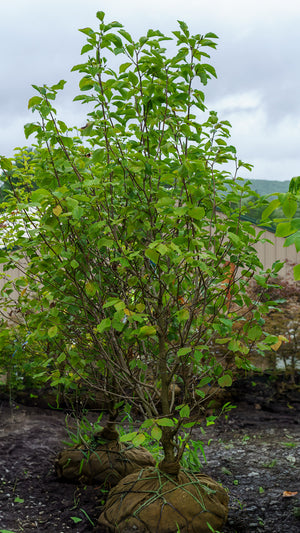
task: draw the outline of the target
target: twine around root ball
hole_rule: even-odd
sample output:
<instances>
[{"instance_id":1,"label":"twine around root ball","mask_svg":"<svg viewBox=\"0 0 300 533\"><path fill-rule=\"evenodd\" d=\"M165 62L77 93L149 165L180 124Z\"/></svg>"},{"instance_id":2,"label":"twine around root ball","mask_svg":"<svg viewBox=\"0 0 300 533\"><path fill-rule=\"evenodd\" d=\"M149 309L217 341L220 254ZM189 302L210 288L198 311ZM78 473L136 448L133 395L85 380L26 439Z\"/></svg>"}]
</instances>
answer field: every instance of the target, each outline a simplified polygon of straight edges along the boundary
<instances>
[{"instance_id":1,"label":"twine around root ball","mask_svg":"<svg viewBox=\"0 0 300 533\"><path fill-rule=\"evenodd\" d=\"M106 528L107 533L131 533L135 531L139 533L174 533L178 531L182 533L209 533L213 530L220 530L226 521L228 513L228 496L226 490L208 476L201 474L193 474L182 469L175 476L162 472L160 468L150 467L130 475L123 479L110 492L104 510L99 518L99 525Z\"/></svg>"}]
</instances>

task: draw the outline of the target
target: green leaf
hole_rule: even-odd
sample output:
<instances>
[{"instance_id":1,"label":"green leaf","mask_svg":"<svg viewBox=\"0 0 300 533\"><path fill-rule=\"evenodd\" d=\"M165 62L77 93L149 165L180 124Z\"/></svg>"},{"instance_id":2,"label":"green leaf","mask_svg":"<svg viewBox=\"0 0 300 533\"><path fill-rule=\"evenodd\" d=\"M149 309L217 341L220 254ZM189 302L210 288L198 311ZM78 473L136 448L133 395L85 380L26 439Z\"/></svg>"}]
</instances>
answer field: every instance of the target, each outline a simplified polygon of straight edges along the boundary
<instances>
[{"instance_id":1,"label":"green leaf","mask_svg":"<svg viewBox=\"0 0 300 533\"><path fill-rule=\"evenodd\" d=\"M238 368L247 368L247 366L245 366L245 361L238 356L235 356L235 364L237 367Z\"/></svg>"},{"instance_id":2,"label":"green leaf","mask_svg":"<svg viewBox=\"0 0 300 533\"><path fill-rule=\"evenodd\" d=\"M103 159L103 149L96 149L93 151L92 158L93 163L102 163ZM92 128L92 123L91 126Z\"/></svg>"},{"instance_id":3,"label":"green leaf","mask_svg":"<svg viewBox=\"0 0 300 533\"><path fill-rule=\"evenodd\" d=\"M188 309L183 308L177 312L177 315L179 322L183 322L189 319L189 313Z\"/></svg>"},{"instance_id":4,"label":"green leaf","mask_svg":"<svg viewBox=\"0 0 300 533\"><path fill-rule=\"evenodd\" d=\"M119 72L120 74L124 72L126 71L124 70L127 70L132 64L131 62L127 62L122 64L121 64L119 68Z\"/></svg>"},{"instance_id":5,"label":"green leaf","mask_svg":"<svg viewBox=\"0 0 300 533\"><path fill-rule=\"evenodd\" d=\"M217 338L215 341L216 344L225 344L229 342L231 338L229 337L226 337L222 338Z\"/></svg>"},{"instance_id":6,"label":"green leaf","mask_svg":"<svg viewBox=\"0 0 300 533\"><path fill-rule=\"evenodd\" d=\"M258 325L255 326L251 328L250 329L247 334L249 339L253 341L258 339L260 338L262 334L262 330L260 326Z\"/></svg>"},{"instance_id":7,"label":"green leaf","mask_svg":"<svg viewBox=\"0 0 300 533\"><path fill-rule=\"evenodd\" d=\"M106 237L103 237L97 241L97 246L99 249L103 247L107 247L109 248L113 246L114 242L113 240Z\"/></svg>"},{"instance_id":8,"label":"green leaf","mask_svg":"<svg viewBox=\"0 0 300 533\"><path fill-rule=\"evenodd\" d=\"M266 280L264 276L257 274L256 275L255 273L254 278L258 285L262 286L263 287L267 287Z\"/></svg>"},{"instance_id":9,"label":"green leaf","mask_svg":"<svg viewBox=\"0 0 300 533\"><path fill-rule=\"evenodd\" d=\"M295 215L297 208L297 201L288 193L286 198L282 205L282 209L284 213L285 216L290 219Z\"/></svg>"},{"instance_id":10,"label":"green leaf","mask_svg":"<svg viewBox=\"0 0 300 533\"><path fill-rule=\"evenodd\" d=\"M136 431L132 432L126 433L122 435L121 435L119 439L121 443L122 442L128 442L132 441L137 437L138 433L139 432Z\"/></svg>"},{"instance_id":11,"label":"green leaf","mask_svg":"<svg viewBox=\"0 0 300 533\"><path fill-rule=\"evenodd\" d=\"M135 446L140 446L145 441L146 437L143 433L138 433L136 437L132 439L132 444Z\"/></svg>"},{"instance_id":12,"label":"green leaf","mask_svg":"<svg viewBox=\"0 0 300 533\"><path fill-rule=\"evenodd\" d=\"M192 351L192 348L190 347L184 347L186 348L182 348L178 350L177 354L179 357L182 356L186 355Z\"/></svg>"},{"instance_id":13,"label":"green leaf","mask_svg":"<svg viewBox=\"0 0 300 533\"><path fill-rule=\"evenodd\" d=\"M292 178L290 183L289 186L289 192L296 194L299 192L300 184L300 176L297 176Z\"/></svg>"},{"instance_id":14,"label":"green leaf","mask_svg":"<svg viewBox=\"0 0 300 533\"><path fill-rule=\"evenodd\" d=\"M71 519L72 519L74 523L78 523L82 521L82 519L77 517L71 517Z\"/></svg>"},{"instance_id":15,"label":"green leaf","mask_svg":"<svg viewBox=\"0 0 300 533\"><path fill-rule=\"evenodd\" d=\"M284 222L277 225L275 235L278 237L286 237L290 235L292 232L291 223L290 221L288 222Z\"/></svg>"},{"instance_id":16,"label":"green leaf","mask_svg":"<svg viewBox=\"0 0 300 533\"><path fill-rule=\"evenodd\" d=\"M92 28L88 27L80 29L79 30L80 32L91 37L95 35L95 33Z\"/></svg>"},{"instance_id":17,"label":"green leaf","mask_svg":"<svg viewBox=\"0 0 300 533\"><path fill-rule=\"evenodd\" d=\"M162 436L162 430L156 425L152 428L151 433L151 437L155 440L160 441L160 440Z\"/></svg>"},{"instance_id":18,"label":"green leaf","mask_svg":"<svg viewBox=\"0 0 300 533\"><path fill-rule=\"evenodd\" d=\"M228 230L227 235L229 239L233 244L237 246L241 246L243 244L240 238L235 234L229 231Z\"/></svg>"},{"instance_id":19,"label":"green leaf","mask_svg":"<svg viewBox=\"0 0 300 533\"><path fill-rule=\"evenodd\" d=\"M205 386L211 383L211 379L212 380L210 376L205 376L207 377L202 378L199 383L198 386L200 388Z\"/></svg>"},{"instance_id":20,"label":"green leaf","mask_svg":"<svg viewBox=\"0 0 300 533\"><path fill-rule=\"evenodd\" d=\"M159 254L156 250L148 248L148 249L145 250L145 256L149 259L155 264L157 264L159 259Z\"/></svg>"},{"instance_id":21,"label":"green leaf","mask_svg":"<svg viewBox=\"0 0 300 533\"><path fill-rule=\"evenodd\" d=\"M31 107L36 106L40 104L43 100L43 98L38 96L33 96L35 97L30 98L28 102L28 109L33 108Z\"/></svg>"},{"instance_id":22,"label":"green leaf","mask_svg":"<svg viewBox=\"0 0 300 533\"><path fill-rule=\"evenodd\" d=\"M29 136L34 132L39 130L40 128L40 126L36 124L32 123L28 123L24 125L24 131L25 137L27 140Z\"/></svg>"},{"instance_id":23,"label":"green leaf","mask_svg":"<svg viewBox=\"0 0 300 533\"><path fill-rule=\"evenodd\" d=\"M228 349L234 352L239 350L240 346L239 342L235 339L232 339L229 343L228 345Z\"/></svg>"},{"instance_id":24,"label":"green leaf","mask_svg":"<svg viewBox=\"0 0 300 533\"><path fill-rule=\"evenodd\" d=\"M56 362L60 364L61 363L66 360L66 355L65 353L61 353L59 357L56 360Z\"/></svg>"},{"instance_id":25,"label":"green leaf","mask_svg":"<svg viewBox=\"0 0 300 533\"><path fill-rule=\"evenodd\" d=\"M280 201L279 199L275 199L270 202L267 208L263 211L262 216L262 221L263 221L269 218L270 214L272 214L274 210L278 208L280 205Z\"/></svg>"},{"instance_id":26,"label":"green leaf","mask_svg":"<svg viewBox=\"0 0 300 533\"><path fill-rule=\"evenodd\" d=\"M103 306L104 309L107 308L114 306L120 303L121 302L123 303L121 299L119 298L108 298L104 305Z\"/></svg>"},{"instance_id":27,"label":"green leaf","mask_svg":"<svg viewBox=\"0 0 300 533\"><path fill-rule=\"evenodd\" d=\"M156 328L153 326L142 326L139 330L139 337L143 337L152 336L156 334Z\"/></svg>"},{"instance_id":28,"label":"green leaf","mask_svg":"<svg viewBox=\"0 0 300 533\"><path fill-rule=\"evenodd\" d=\"M49 338L51 338L55 337L58 333L58 329L56 325L53 326L48 329L48 334Z\"/></svg>"},{"instance_id":29,"label":"green leaf","mask_svg":"<svg viewBox=\"0 0 300 533\"><path fill-rule=\"evenodd\" d=\"M87 76L80 80L79 85L80 90L84 91L89 90L94 88L95 83L93 79L91 77Z\"/></svg>"},{"instance_id":30,"label":"green leaf","mask_svg":"<svg viewBox=\"0 0 300 533\"><path fill-rule=\"evenodd\" d=\"M147 429L153 426L154 422L154 420L152 419L146 419L141 425L140 427L146 429Z\"/></svg>"},{"instance_id":31,"label":"green leaf","mask_svg":"<svg viewBox=\"0 0 300 533\"><path fill-rule=\"evenodd\" d=\"M297 252L299 252L300 250L300 231L297 231L297 232L290 236L286 238L284 245L284 247L287 247L293 244L294 244Z\"/></svg>"},{"instance_id":32,"label":"green leaf","mask_svg":"<svg viewBox=\"0 0 300 533\"><path fill-rule=\"evenodd\" d=\"M96 283L88 281L85 285L85 292L88 297L93 297L97 293L98 287Z\"/></svg>"},{"instance_id":33,"label":"green leaf","mask_svg":"<svg viewBox=\"0 0 300 533\"><path fill-rule=\"evenodd\" d=\"M180 410L179 413L181 418L189 418L190 414L190 407L188 405L184 405Z\"/></svg>"},{"instance_id":34,"label":"green leaf","mask_svg":"<svg viewBox=\"0 0 300 533\"><path fill-rule=\"evenodd\" d=\"M169 250L168 246L164 245L166 244L160 243L156 246L156 250L162 255L165 255Z\"/></svg>"},{"instance_id":35,"label":"green leaf","mask_svg":"<svg viewBox=\"0 0 300 533\"><path fill-rule=\"evenodd\" d=\"M81 50L81 55L82 55L87 52L91 50L93 50L94 46L93 48L93 45L87 44L83 46Z\"/></svg>"},{"instance_id":36,"label":"green leaf","mask_svg":"<svg viewBox=\"0 0 300 533\"><path fill-rule=\"evenodd\" d=\"M116 331L121 332L123 331L125 326L124 321L124 317L122 314L122 318L119 318L115 316L114 317L111 324L112 326Z\"/></svg>"},{"instance_id":37,"label":"green leaf","mask_svg":"<svg viewBox=\"0 0 300 533\"><path fill-rule=\"evenodd\" d=\"M66 83L67 83L66 80L61 80L56 84L51 87L52 91L63 90Z\"/></svg>"},{"instance_id":38,"label":"green leaf","mask_svg":"<svg viewBox=\"0 0 300 533\"><path fill-rule=\"evenodd\" d=\"M39 203L40 202L46 198L48 198L52 195L51 194L47 189L41 188L42 189L38 189L32 192L31 197L31 201Z\"/></svg>"},{"instance_id":39,"label":"green leaf","mask_svg":"<svg viewBox=\"0 0 300 533\"><path fill-rule=\"evenodd\" d=\"M299 281L300 279L300 264L297 265L293 268L294 276L295 281Z\"/></svg>"},{"instance_id":40,"label":"green leaf","mask_svg":"<svg viewBox=\"0 0 300 533\"><path fill-rule=\"evenodd\" d=\"M103 21L105 16L105 12L101 11L97 11L96 16L102 23Z\"/></svg>"},{"instance_id":41,"label":"green leaf","mask_svg":"<svg viewBox=\"0 0 300 533\"><path fill-rule=\"evenodd\" d=\"M164 427L174 427L176 425L174 421L172 419L168 418L161 418L156 420L157 425Z\"/></svg>"},{"instance_id":42,"label":"green leaf","mask_svg":"<svg viewBox=\"0 0 300 533\"><path fill-rule=\"evenodd\" d=\"M14 499L15 504L16 503L24 503L24 499L17 497Z\"/></svg>"},{"instance_id":43,"label":"green leaf","mask_svg":"<svg viewBox=\"0 0 300 533\"><path fill-rule=\"evenodd\" d=\"M232 384L232 379L230 375L226 374L225 374L218 379L218 383L220 387L230 387Z\"/></svg>"},{"instance_id":44,"label":"green leaf","mask_svg":"<svg viewBox=\"0 0 300 533\"><path fill-rule=\"evenodd\" d=\"M111 325L111 319L109 318L104 318L97 326L97 331L100 333L102 333L107 330L110 329Z\"/></svg>"},{"instance_id":45,"label":"green leaf","mask_svg":"<svg viewBox=\"0 0 300 533\"><path fill-rule=\"evenodd\" d=\"M75 220L79 220L83 217L84 213L84 209L78 206L79 207L75 207L72 211L72 216Z\"/></svg>"},{"instance_id":46,"label":"green leaf","mask_svg":"<svg viewBox=\"0 0 300 533\"><path fill-rule=\"evenodd\" d=\"M0 165L3 170L10 171L12 170L12 164L10 160L8 158L4 157L0 157Z\"/></svg>"},{"instance_id":47,"label":"green leaf","mask_svg":"<svg viewBox=\"0 0 300 533\"><path fill-rule=\"evenodd\" d=\"M60 141L65 147L70 149L71 148L73 147L73 143L74 143L73 139L71 137L65 136L60 135Z\"/></svg>"},{"instance_id":48,"label":"green leaf","mask_svg":"<svg viewBox=\"0 0 300 533\"><path fill-rule=\"evenodd\" d=\"M210 32L204 35L205 39L216 39L220 38L214 33Z\"/></svg>"},{"instance_id":49,"label":"green leaf","mask_svg":"<svg viewBox=\"0 0 300 533\"><path fill-rule=\"evenodd\" d=\"M182 31L186 37L189 37L190 34L188 28L187 24L183 21L179 20L177 21Z\"/></svg>"},{"instance_id":50,"label":"green leaf","mask_svg":"<svg viewBox=\"0 0 300 533\"><path fill-rule=\"evenodd\" d=\"M184 428L189 429L195 426L197 422L193 421L195 422L189 422L182 424L182 426L180 427Z\"/></svg>"},{"instance_id":51,"label":"green leaf","mask_svg":"<svg viewBox=\"0 0 300 533\"><path fill-rule=\"evenodd\" d=\"M201 220L204 218L205 214L205 209L202 207L194 207L189 210L189 214L191 217L192 218L197 220Z\"/></svg>"},{"instance_id":52,"label":"green leaf","mask_svg":"<svg viewBox=\"0 0 300 533\"><path fill-rule=\"evenodd\" d=\"M131 43L133 43L132 37L131 36L128 32L123 29L120 29L119 32L120 36L121 35L127 40Z\"/></svg>"}]
</instances>

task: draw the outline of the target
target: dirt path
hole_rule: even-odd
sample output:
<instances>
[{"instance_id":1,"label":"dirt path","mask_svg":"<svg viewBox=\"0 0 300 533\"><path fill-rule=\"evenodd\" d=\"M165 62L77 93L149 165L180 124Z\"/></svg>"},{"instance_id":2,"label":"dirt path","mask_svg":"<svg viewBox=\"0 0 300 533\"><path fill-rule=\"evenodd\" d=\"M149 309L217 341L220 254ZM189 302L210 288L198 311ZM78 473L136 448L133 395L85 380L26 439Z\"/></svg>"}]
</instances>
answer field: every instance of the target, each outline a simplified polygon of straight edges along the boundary
<instances>
[{"instance_id":1,"label":"dirt path","mask_svg":"<svg viewBox=\"0 0 300 533\"><path fill-rule=\"evenodd\" d=\"M230 510L228 522L223 533L247 533L258 532L281 533L298 533L300 529L300 423L300 397L293 393L280 394L264 383L258 383L254 390L248 381L237 386L234 396L237 407L227 419L223 418L214 426L207 427L205 437L199 432L195 437L210 443L205 449L207 462L203 470L230 490ZM56 411L18 405L11 409L6 402L0 402L0 531L53 533L101 531L95 527L105 497L99 487L76 486L58 482L54 474L53 459L62 446L61 441L66 437L64 413Z\"/></svg>"}]
</instances>

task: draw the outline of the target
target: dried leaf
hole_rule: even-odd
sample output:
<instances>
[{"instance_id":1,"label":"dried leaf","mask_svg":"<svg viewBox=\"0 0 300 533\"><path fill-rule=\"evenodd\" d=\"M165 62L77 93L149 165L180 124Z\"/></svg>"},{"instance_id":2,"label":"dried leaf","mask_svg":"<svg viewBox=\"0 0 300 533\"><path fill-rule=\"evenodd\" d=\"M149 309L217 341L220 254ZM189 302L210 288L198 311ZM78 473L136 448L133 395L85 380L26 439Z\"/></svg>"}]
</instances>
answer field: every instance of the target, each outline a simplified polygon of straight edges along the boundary
<instances>
[{"instance_id":1,"label":"dried leaf","mask_svg":"<svg viewBox=\"0 0 300 533\"><path fill-rule=\"evenodd\" d=\"M278 341L272 345L271 344L271 349L274 351L278 351L278 350L282 344L283 343L289 342L287 338L282 335L279 335L278 337Z\"/></svg>"},{"instance_id":2,"label":"dried leaf","mask_svg":"<svg viewBox=\"0 0 300 533\"><path fill-rule=\"evenodd\" d=\"M284 497L293 497L297 495L298 494L297 490L296 492L284 491L282 495Z\"/></svg>"}]
</instances>

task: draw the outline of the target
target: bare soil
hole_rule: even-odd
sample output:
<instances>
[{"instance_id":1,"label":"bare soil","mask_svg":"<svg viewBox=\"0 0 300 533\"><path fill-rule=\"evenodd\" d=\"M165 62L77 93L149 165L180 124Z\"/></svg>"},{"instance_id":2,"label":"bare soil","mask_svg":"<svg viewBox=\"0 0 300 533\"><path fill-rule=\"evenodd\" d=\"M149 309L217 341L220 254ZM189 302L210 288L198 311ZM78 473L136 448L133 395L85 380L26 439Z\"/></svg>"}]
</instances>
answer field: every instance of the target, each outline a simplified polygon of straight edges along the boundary
<instances>
[{"instance_id":1,"label":"bare soil","mask_svg":"<svg viewBox=\"0 0 300 533\"><path fill-rule=\"evenodd\" d=\"M193 438L206 441L206 462L203 466L203 471L227 487L230 494L230 507L229 518L223 533L240 533L264 532L275 533L298 533L300 529L300 445L300 399L299 388L288 386L282 378L278 381L270 380L266 374L239 381L232 388L232 399L236 407L227 418L223 417L213 426L207 427L205 437L198 429ZM5 400L0 401L0 531L18 532L64 533L70 531L81 533L91 531L102 533L96 526L105 498L102 487L77 485L58 482L52 465L56 454L63 447L62 440L66 439L65 416L64 411L28 406L17 403L11 405Z\"/></svg>"}]
</instances>

